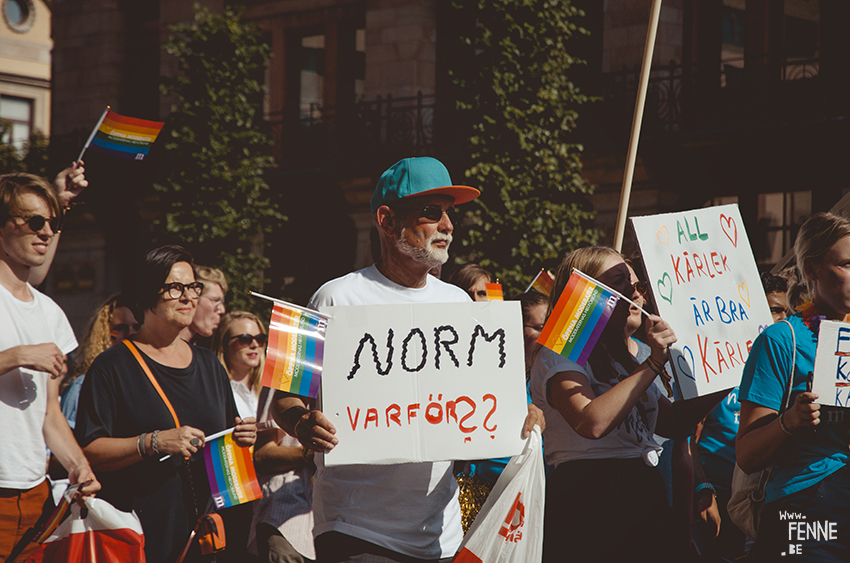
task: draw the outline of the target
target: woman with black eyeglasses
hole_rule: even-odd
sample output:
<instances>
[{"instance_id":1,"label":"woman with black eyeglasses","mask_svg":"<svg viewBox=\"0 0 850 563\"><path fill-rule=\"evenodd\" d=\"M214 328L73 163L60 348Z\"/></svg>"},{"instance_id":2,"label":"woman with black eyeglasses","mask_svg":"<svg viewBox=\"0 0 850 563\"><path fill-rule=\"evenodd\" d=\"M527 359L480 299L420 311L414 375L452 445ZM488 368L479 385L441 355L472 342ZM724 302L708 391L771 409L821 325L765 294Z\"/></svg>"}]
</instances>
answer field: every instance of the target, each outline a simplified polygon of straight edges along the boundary
<instances>
[{"instance_id":1,"label":"woman with black eyeglasses","mask_svg":"<svg viewBox=\"0 0 850 563\"><path fill-rule=\"evenodd\" d=\"M191 255L180 246L166 246L148 252L138 272L135 300L136 317L145 319L138 333L101 354L91 365L82 388L75 432L77 439L104 485L100 496L124 511L136 510L145 535L146 560L151 563L176 561L199 517L212 509L202 451L205 437L234 426L234 439L241 445L252 445L257 437L253 418L240 419L225 369L211 351L190 345L179 337L180 331L192 321L204 285L195 281ZM189 552L189 561L198 557L199 551L196 544Z\"/></svg>"},{"instance_id":2,"label":"woman with black eyeglasses","mask_svg":"<svg viewBox=\"0 0 850 563\"><path fill-rule=\"evenodd\" d=\"M672 404L653 383L664 374L668 346L677 341L671 326L654 314L644 321L648 350L628 338L641 322L641 311L621 299L584 366L578 364L544 347L536 350L530 376L533 403L543 410L548 425L543 434L546 462L555 468L547 481L544 527L543 561L562 561L567 553L571 560L586 562L626 561L647 556L660 561L673 560L667 550L672 543L662 527L667 505L665 489L657 465L661 449L653 438L653 433L669 437L683 437L721 400L722 393ZM548 307L550 315L575 268L641 304L643 288L618 251L611 248L598 246L578 249L565 256L558 269Z\"/></svg>"},{"instance_id":3,"label":"woman with black eyeglasses","mask_svg":"<svg viewBox=\"0 0 850 563\"><path fill-rule=\"evenodd\" d=\"M219 326L213 336L212 349L225 368L230 380L239 413L243 418L256 416L261 385L260 381L263 369L267 336L263 325L254 314L244 311L234 311L223 316Z\"/></svg>"}]
</instances>

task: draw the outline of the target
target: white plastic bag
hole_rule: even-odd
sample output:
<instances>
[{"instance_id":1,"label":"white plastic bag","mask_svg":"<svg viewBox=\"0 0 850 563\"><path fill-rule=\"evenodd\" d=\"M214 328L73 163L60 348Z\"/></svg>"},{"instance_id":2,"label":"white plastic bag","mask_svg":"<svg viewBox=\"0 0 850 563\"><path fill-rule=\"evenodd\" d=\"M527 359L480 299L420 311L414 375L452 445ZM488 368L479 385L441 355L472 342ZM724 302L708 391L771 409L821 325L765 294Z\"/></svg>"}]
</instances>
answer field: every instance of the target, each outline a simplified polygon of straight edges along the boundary
<instances>
[{"instance_id":1,"label":"white plastic bag","mask_svg":"<svg viewBox=\"0 0 850 563\"><path fill-rule=\"evenodd\" d=\"M545 488L544 462L542 455L542 440L539 427L535 426L526 442L522 453L511 459L503 471L464 539L459 552L452 563L535 563L541 561L542 553Z\"/></svg>"},{"instance_id":2,"label":"white plastic bag","mask_svg":"<svg viewBox=\"0 0 850 563\"><path fill-rule=\"evenodd\" d=\"M81 517L81 507L75 503L70 510L71 514L44 542L28 559L26 563L72 562L79 563L145 563L144 539L140 521L134 512L123 512L102 499L88 498L85 502L87 509L86 517Z\"/></svg>"}]
</instances>

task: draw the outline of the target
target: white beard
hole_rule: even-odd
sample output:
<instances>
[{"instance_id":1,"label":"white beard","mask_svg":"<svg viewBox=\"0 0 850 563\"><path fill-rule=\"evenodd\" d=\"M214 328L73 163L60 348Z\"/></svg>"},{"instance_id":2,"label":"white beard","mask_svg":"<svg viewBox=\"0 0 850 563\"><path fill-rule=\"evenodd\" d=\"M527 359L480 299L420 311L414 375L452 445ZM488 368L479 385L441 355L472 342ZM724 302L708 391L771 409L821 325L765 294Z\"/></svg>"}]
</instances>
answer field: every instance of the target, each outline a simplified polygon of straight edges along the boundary
<instances>
[{"instance_id":1,"label":"white beard","mask_svg":"<svg viewBox=\"0 0 850 563\"><path fill-rule=\"evenodd\" d=\"M432 268L439 266L447 262L449 256L448 249L452 241L452 235L436 232L430 237L426 241L423 247L419 248L415 247L408 242L405 237L406 226L401 231L396 241L399 250L404 254L412 258L417 262ZM433 246L433 243L438 241L447 241L447 248L438 248Z\"/></svg>"}]
</instances>

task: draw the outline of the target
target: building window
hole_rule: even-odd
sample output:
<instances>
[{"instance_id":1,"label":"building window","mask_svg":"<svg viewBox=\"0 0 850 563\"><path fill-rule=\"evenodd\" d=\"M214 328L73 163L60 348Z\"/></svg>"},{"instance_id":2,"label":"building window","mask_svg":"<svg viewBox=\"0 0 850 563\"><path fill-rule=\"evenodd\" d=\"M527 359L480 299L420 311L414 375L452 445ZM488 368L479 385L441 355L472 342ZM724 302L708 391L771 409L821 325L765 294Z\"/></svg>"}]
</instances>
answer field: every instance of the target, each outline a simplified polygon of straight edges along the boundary
<instances>
[{"instance_id":1,"label":"building window","mask_svg":"<svg viewBox=\"0 0 850 563\"><path fill-rule=\"evenodd\" d=\"M28 141L33 130L33 100L19 97L0 95L0 131L2 131L2 143L15 147L18 151L22 150Z\"/></svg>"},{"instance_id":2,"label":"building window","mask_svg":"<svg viewBox=\"0 0 850 563\"><path fill-rule=\"evenodd\" d=\"M758 233L761 244L755 244L753 249L758 263L766 266L778 263L793 245L800 225L812 214L811 191L758 194Z\"/></svg>"},{"instance_id":3,"label":"building window","mask_svg":"<svg viewBox=\"0 0 850 563\"><path fill-rule=\"evenodd\" d=\"M745 36L745 0L723 0L722 14L721 65L722 63L721 87L734 86L741 84L743 79Z\"/></svg>"},{"instance_id":4,"label":"building window","mask_svg":"<svg viewBox=\"0 0 850 563\"><path fill-rule=\"evenodd\" d=\"M302 55L302 64L300 72L300 112L302 119L316 119L321 117L321 108L323 104L323 93L325 69L325 35L304 36L301 41Z\"/></svg>"},{"instance_id":5,"label":"building window","mask_svg":"<svg viewBox=\"0 0 850 563\"><path fill-rule=\"evenodd\" d=\"M20 33L24 33L28 31L32 28L35 17L35 10L32 0L2 0L2 10L4 19L8 27L14 31Z\"/></svg>"}]
</instances>

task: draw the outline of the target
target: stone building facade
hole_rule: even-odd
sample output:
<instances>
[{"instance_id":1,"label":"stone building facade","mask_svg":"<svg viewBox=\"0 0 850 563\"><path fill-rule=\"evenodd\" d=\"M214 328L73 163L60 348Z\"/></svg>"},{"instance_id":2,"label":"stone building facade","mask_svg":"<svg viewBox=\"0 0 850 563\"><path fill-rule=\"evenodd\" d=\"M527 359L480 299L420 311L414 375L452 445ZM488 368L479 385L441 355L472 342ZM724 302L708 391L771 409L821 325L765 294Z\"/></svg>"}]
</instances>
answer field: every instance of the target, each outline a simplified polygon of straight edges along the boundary
<instances>
[{"instance_id":1,"label":"stone building facade","mask_svg":"<svg viewBox=\"0 0 850 563\"><path fill-rule=\"evenodd\" d=\"M847 88L850 77L850 2L838 0L664 0L629 213L646 214L735 201L739 204L760 265L768 268L790 247L800 222L812 211L829 209L850 187L840 164L850 144ZM368 199L380 172L401 156L429 154L445 160L454 178L461 179L449 126L452 107L447 69L452 57L446 41L462 29L445 0L240 0L247 18L260 24L271 47L265 112L275 134L278 169L268 177L273 188L287 195L289 221L275 235L280 245L295 237L306 244L273 265L271 293L302 301L325 279L370 263ZM170 24L190 19L192 1L53 0L53 136L56 153L72 155L106 104L137 118L166 119L169 103L156 90L160 77L173 71L161 48ZM574 80L599 100L583 109L577 134L584 146L585 175L599 187L593 199L598 225L612 237L651 0L574 0L587 14L580 23L592 33L574 49L587 63ZM105 203L97 203L92 189L89 226L107 235L94 259L98 298L132 283L131 256L143 252L132 233L141 224L130 201L138 178L93 175ZM205 0L204 5L220 10L223 0ZM94 239L81 231L81 249ZM317 212L328 227L316 230Z\"/></svg>"}]
</instances>

